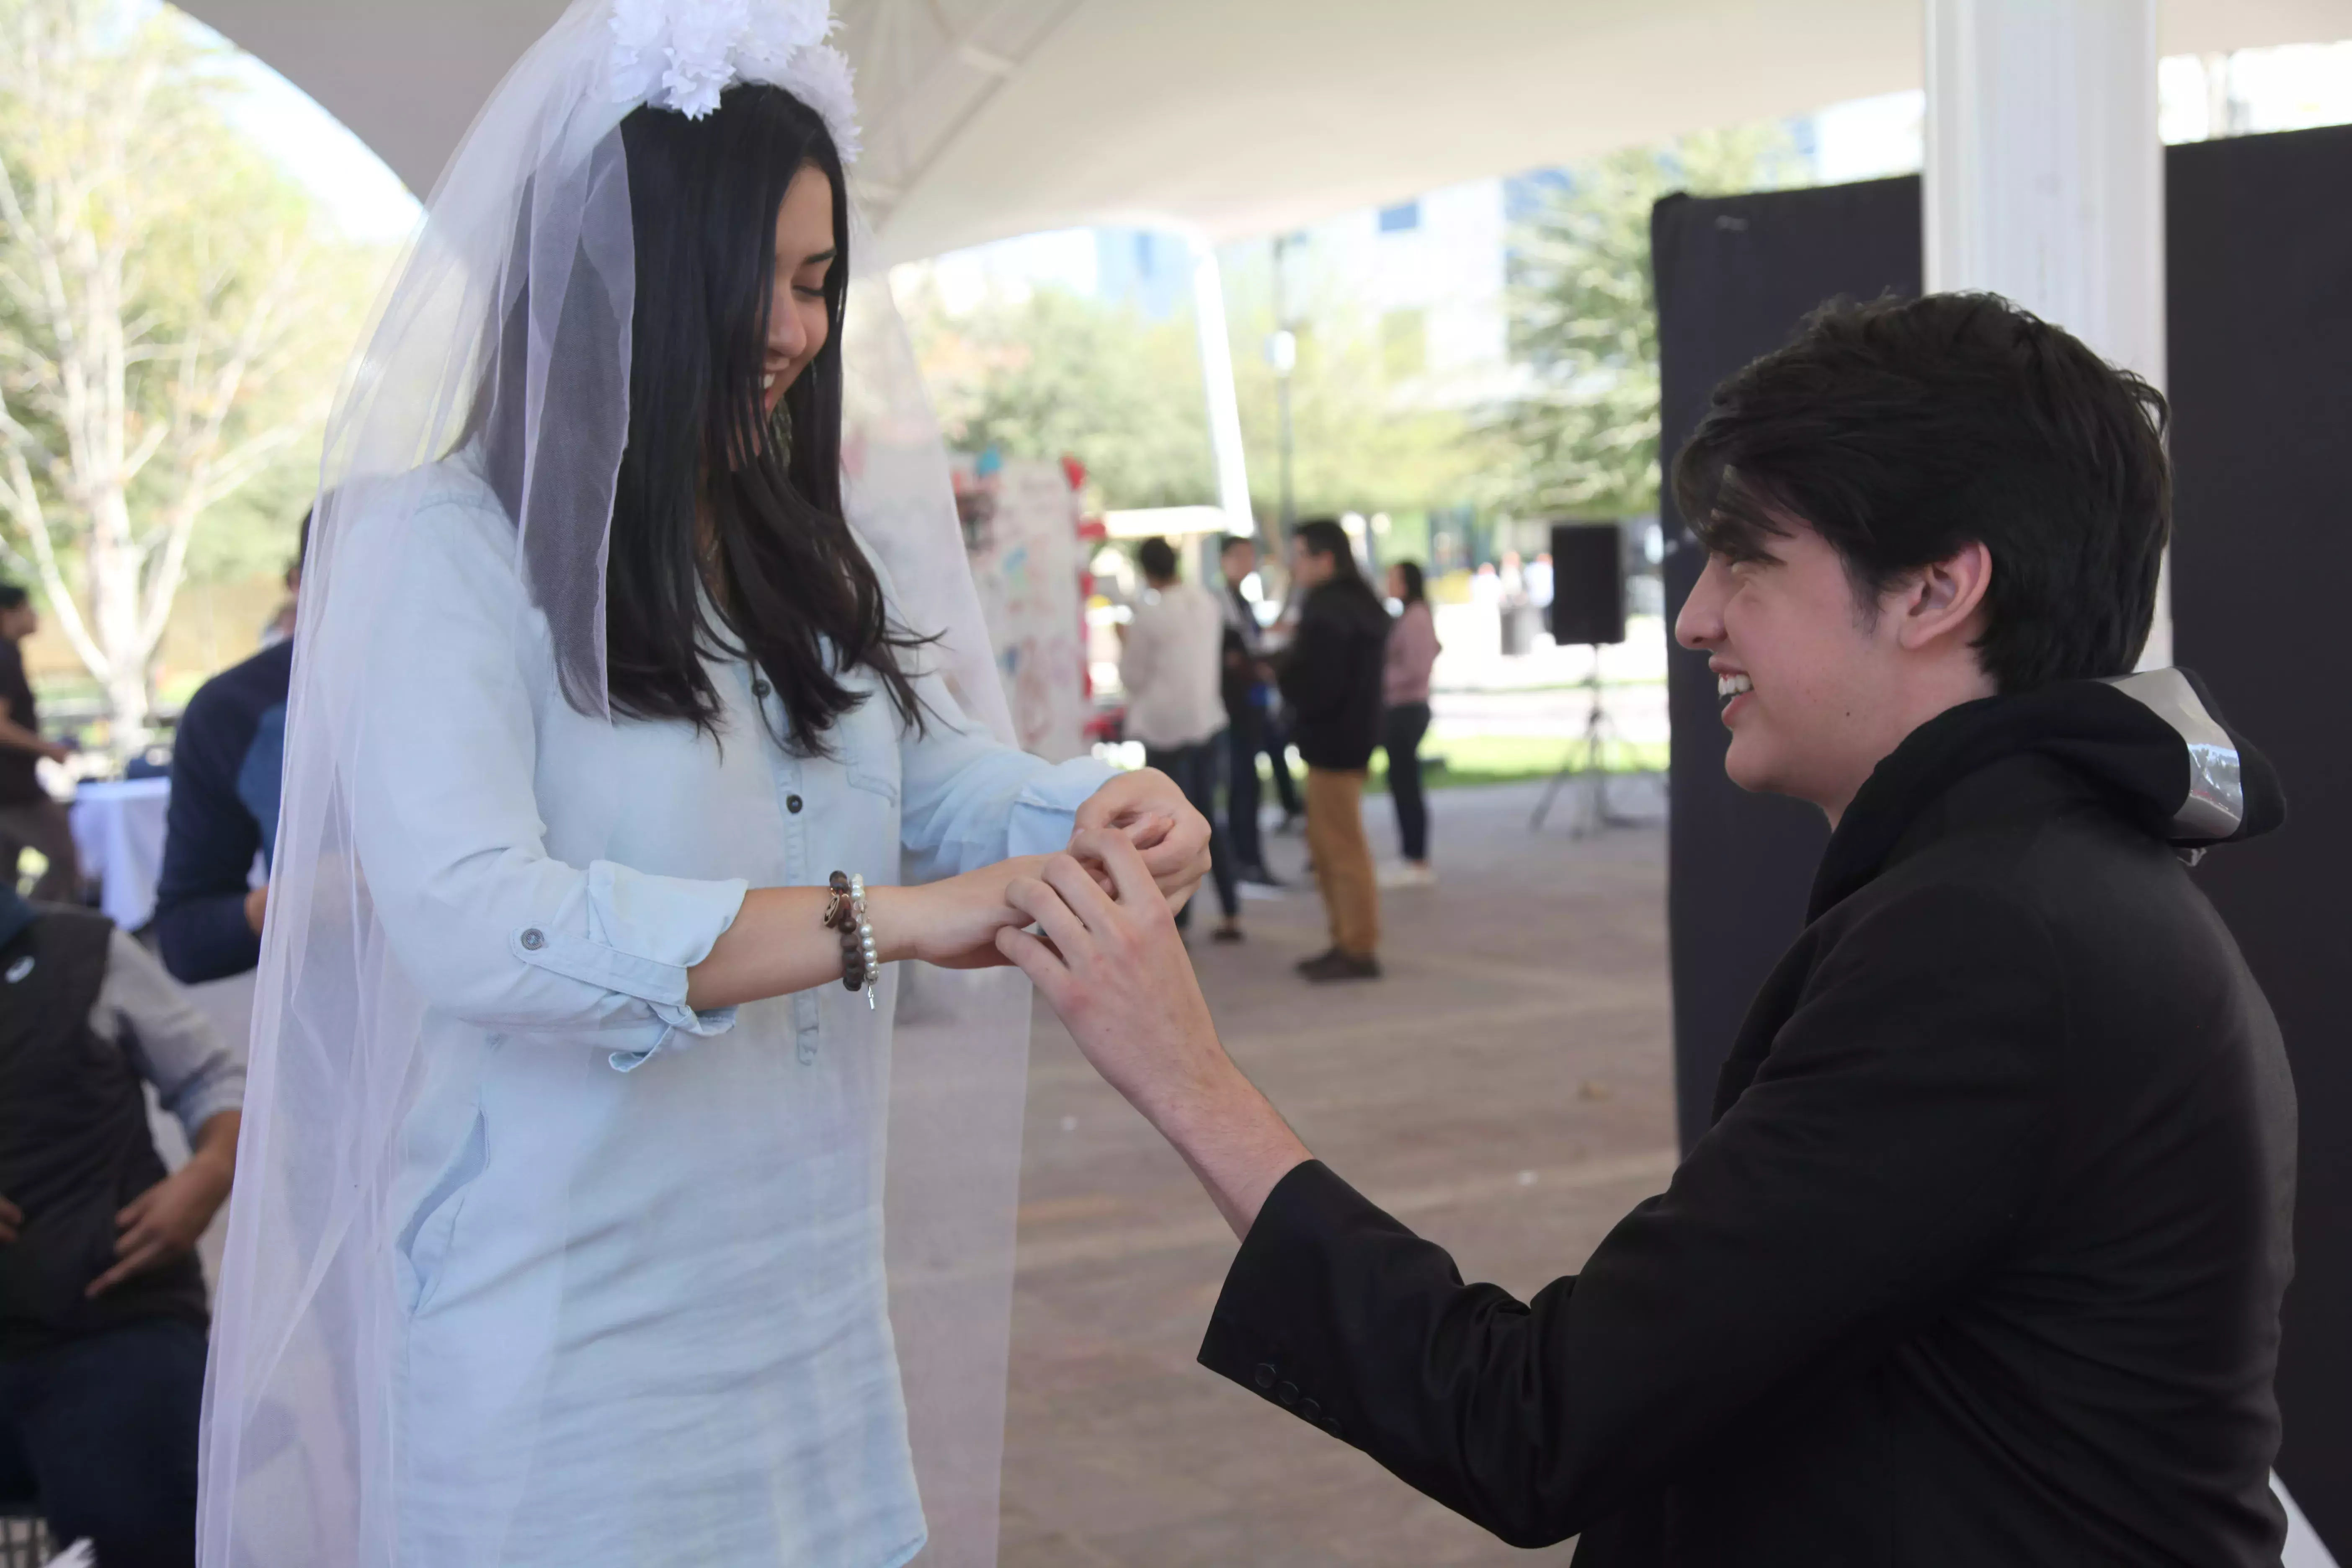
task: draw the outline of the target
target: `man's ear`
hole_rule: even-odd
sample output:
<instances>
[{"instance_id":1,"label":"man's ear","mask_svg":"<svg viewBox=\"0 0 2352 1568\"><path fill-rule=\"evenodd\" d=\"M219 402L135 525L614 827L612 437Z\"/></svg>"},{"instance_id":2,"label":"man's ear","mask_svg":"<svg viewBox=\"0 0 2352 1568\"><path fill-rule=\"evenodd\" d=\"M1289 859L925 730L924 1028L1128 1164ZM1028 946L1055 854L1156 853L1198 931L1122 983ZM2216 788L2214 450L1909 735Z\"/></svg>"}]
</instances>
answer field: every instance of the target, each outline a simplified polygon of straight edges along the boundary
<instances>
[{"instance_id":1,"label":"man's ear","mask_svg":"<svg viewBox=\"0 0 2352 1568\"><path fill-rule=\"evenodd\" d=\"M1953 635L1972 640L1977 617L1992 582L1993 560L1987 545L1980 541L1969 542L1951 556L1923 568L1903 591L1899 607L1898 641L1907 650L1923 651Z\"/></svg>"}]
</instances>

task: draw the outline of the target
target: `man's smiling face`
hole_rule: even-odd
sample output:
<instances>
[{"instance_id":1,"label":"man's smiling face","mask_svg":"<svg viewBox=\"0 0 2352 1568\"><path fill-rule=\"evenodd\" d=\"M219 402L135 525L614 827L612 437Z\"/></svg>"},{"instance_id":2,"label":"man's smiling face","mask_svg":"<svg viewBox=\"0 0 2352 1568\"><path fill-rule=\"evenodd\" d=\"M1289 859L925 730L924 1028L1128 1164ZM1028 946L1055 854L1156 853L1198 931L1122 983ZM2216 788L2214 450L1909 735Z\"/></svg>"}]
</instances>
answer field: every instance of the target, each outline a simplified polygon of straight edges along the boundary
<instances>
[{"instance_id":1,"label":"man's smiling face","mask_svg":"<svg viewBox=\"0 0 2352 1568\"><path fill-rule=\"evenodd\" d=\"M1902 733L1887 734L1890 677L1897 654L1889 617L1870 616L1836 551L1811 528L1790 521L1784 535L1760 537L1741 559L1712 552L1675 626L1681 646L1707 653L1730 736L1726 773L1742 788L1810 799L1836 816Z\"/></svg>"}]
</instances>

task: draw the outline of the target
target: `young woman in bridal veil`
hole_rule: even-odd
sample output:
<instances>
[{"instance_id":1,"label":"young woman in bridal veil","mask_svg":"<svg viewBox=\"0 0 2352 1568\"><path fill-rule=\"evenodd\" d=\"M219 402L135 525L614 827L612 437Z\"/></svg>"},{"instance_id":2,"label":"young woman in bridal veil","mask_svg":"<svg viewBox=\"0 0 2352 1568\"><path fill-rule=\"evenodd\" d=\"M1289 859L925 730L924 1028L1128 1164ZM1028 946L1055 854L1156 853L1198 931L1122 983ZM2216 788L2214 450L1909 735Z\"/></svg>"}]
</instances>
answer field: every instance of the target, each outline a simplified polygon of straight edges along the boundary
<instances>
[{"instance_id":1,"label":"young woman in bridal veil","mask_svg":"<svg viewBox=\"0 0 2352 1568\"><path fill-rule=\"evenodd\" d=\"M309 564L247 1118L208 1386L200 1559L208 1568L799 1563L992 1563L1028 993L995 955L1005 885L1085 826L1123 828L1180 901L1204 869L1207 827L1167 780L1013 750L928 410L881 280L853 277L853 102L823 0L578 0L501 84L444 176L332 419ZM828 919L834 872L863 878L877 967L861 979Z\"/></svg>"}]
</instances>

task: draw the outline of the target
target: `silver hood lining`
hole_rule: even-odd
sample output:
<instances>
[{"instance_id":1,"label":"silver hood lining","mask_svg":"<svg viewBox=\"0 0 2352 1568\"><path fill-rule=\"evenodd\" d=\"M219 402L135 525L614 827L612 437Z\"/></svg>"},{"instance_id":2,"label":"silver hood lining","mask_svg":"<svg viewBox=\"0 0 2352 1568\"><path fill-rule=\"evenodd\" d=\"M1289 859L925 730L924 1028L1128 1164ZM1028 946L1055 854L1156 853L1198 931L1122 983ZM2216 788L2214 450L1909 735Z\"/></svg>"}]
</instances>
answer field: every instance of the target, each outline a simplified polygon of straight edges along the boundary
<instances>
[{"instance_id":1,"label":"silver hood lining","mask_svg":"<svg viewBox=\"0 0 2352 1568\"><path fill-rule=\"evenodd\" d=\"M2234 742L2207 710L2186 677L2177 668L2165 668L2139 672L2106 682L2153 712L2182 737L2189 763L2188 794L2171 821L2168 836L2176 842L2208 843L2230 838L2244 824L2245 809L2241 758Z\"/></svg>"}]
</instances>

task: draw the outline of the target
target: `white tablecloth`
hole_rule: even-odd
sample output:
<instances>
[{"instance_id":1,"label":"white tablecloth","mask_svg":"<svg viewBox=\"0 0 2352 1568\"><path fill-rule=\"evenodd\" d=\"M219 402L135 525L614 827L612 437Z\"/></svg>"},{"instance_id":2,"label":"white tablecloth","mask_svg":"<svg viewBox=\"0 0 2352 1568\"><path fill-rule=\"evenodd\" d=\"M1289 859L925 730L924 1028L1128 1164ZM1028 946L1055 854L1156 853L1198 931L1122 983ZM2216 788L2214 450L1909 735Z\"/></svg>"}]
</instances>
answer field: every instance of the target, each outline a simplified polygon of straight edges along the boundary
<instances>
[{"instance_id":1,"label":"white tablecloth","mask_svg":"<svg viewBox=\"0 0 2352 1568\"><path fill-rule=\"evenodd\" d=\"M158 778L82 784L71 808L71 824L85 876L101 883L101 908L123 931L136 931L147 924L153 915L164 843L170 780Z\"/></svg>"}]
</instances>

